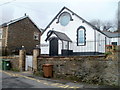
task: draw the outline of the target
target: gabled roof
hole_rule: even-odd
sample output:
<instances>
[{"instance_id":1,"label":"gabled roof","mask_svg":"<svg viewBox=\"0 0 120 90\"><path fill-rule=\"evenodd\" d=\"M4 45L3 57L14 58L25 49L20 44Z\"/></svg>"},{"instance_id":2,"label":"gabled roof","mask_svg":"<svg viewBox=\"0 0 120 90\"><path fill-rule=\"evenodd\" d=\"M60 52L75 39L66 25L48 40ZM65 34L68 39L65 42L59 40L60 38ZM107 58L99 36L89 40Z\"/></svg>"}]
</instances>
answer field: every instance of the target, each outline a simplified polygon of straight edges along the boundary
<instances>
[{"instance_id":1,"label":"gabled roof","mask_svg":"<svg viewBox=\"0 0 120 90\"><path fill-rule=\"evenodd\" d=\"M82 22L85 22L89 25L94 29L107 36L107 37L109 37L105 34L99 29L84 19L72 11L66 7L63 7L59 12L48 25L44 30L42 33L43 34L47 29L48 28L49 28L51 24L52 24L55 19L57 19L57 18L61 12L65 9L69 11L74 15L75 15L82 20L84 21Z\"/></svg>"},{"instance_id":2,"label":"gabled roof","mask_svg":"<svg viewBox=\"0 0 120 90\"><path fill-rule=\"evenodd\" d=\"M4 23L1 25L0 24L1 27L5 27L16 22L17 22L26 18L28 18L28 16L23 16L25 17L21 17L17 19L12 20L8 22Z\"/></svg>"},{"instance_id":3,"label":"gabled roof","mask_svg":"<svg viewBox=\"0 0 120 90\"><path fill-rule=\"evenodd\" d=\"M120 33L116 33L105 31L102 32L108 36L108 37L113 38L120 37Z\"/></svg>"},{"instance_id":4,"label":"gabled roof","mask_svg":"<svg viewBox=\"0 0 120 90\"><path fill-rule=\"evenodd\" d=\"M5 27L17 22L27 18L31 21L38 30L41 31L41 29L39 29L37 25L32 21L28 15L21 17L17 19L12 20L8 22L4 23L1 25L0 24L0 28Z\"/></svg>"},{"instance_id":5,"label":"gabled roof","mask_svg":"<svg viewBox=\"0 0 120 90\"><path fill-rule=\"evenodd\" d=\"M47 41L52 34L54 33L58 38L59 39L62 41L67 41L72 42L72 40L64 33L63 33L56 31L52 31L54 30L50 31L50 32L45 41Z\"/></svg>"}]
</instances>

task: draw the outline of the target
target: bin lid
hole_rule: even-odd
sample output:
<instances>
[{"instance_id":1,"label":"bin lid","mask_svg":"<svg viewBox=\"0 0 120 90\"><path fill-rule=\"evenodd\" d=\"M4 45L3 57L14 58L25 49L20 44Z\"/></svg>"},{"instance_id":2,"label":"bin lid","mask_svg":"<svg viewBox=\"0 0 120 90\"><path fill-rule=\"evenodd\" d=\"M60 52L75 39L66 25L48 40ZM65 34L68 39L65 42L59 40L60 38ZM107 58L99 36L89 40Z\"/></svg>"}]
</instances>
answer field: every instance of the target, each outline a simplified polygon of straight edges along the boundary
<instances>
[{"instance_id":1,"label":"bin lid","mask_svg":"<svg viewBox=\"0 0 120 90\"><path fill-rule=\"evenodd\" d=\"M10 61L10 59L5 59L2 61Z\"/></svg>"},{"instance_id":2,"label":"bin lid","mask_svg":"<svg viewBox=\"0 0 120 90\"><path fill-rule=\"evenodd\" d=\"M0 60L5 61L10 61L12 59L0 59Z\"/></svg>"},{"instance_id":3,"label":"bin lid","mask_svg":"<svg viewBox=\"0 0 120 90\"><path fill-rule=\"evenodd\" d=\"M54 66L51 64L43 64L43 66Z\"/></svg>"}]
</instances>

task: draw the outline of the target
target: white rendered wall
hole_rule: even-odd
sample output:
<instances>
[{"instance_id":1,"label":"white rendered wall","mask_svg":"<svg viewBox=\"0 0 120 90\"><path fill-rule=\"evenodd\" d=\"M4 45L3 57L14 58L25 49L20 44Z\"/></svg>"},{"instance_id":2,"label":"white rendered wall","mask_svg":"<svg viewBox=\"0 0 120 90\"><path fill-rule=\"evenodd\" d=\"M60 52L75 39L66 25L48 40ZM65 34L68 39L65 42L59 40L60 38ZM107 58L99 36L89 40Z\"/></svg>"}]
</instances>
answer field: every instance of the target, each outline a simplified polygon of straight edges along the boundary
<instances>
[{"instance_id":1,"label":"white rendered wall","mask_svg":"<svg viewBox=\"0 0 120 90\"><path fill-rule=\"evenodd\" d=\"M53 29L53 30L61 32L66 34L72 41L69 46L70 50L73 50L73 52L95 52L95 35L95 31L96 31L96 34L97 34L100 32L97 31L92 28L91 26L84 22L83 24L82 20L75 15L73 15L68 11L72 16L73 21L70 21L68 25L66 26L61 26L60 23L56 23L58 19L55 19L55 20L50 26L43 34L41 37L41 44L45 44L49 44L47 40L47 43L45 42L46 36L47 38L47 33L48 31ZM77 30L80 26L84 26L86 30L86 45L84 46L77 46ZM49 54L49 45L46 47L41 47L41 53L44 54ZM101 47L96 46L96 50L102 52L106 51L105 50L104 47L105 47L105 43L101 43ZM59 45L59 54L61 54L62 45L60 40ZM100 33L100 39L101 37L101 41L102 39L105 40L105 35L104 35ZM66 11L65 9L63 12ZM96 38L98 36L96 35ZM97 46L98 44L98 43L96 44ZM103 44L104 46L102 46Z\"/></svg>"},{"instance_id":2,"label":"white rendered wall","mask_svg":"<svg viewBox=\"0 0 120 90\"><path fill-rule=\"evenodd\" d=\"M120 45L120 37L115 37L117 38L111 38L111 45L112 43L113 42L117 42L117 45Z\"/></svg>"}]
</instances>

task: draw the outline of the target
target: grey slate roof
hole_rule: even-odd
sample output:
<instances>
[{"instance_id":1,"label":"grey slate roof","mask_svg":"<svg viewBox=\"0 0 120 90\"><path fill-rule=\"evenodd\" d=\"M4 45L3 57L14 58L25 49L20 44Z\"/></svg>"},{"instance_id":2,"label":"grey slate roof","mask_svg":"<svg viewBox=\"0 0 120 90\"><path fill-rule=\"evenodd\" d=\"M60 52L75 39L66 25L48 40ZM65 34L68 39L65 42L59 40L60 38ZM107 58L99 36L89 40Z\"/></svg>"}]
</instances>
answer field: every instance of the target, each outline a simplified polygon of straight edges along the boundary
<instances>
[{"instance_id":1,"label":"grey slate roof","mask_svg":"<svg viewBox=\"0 0 120 90\"><path fill-rule=\"evenodd\" d=\"M108 36L108 37L113 38L120 37L120 33L114 33L106 31L104 31L102 32Z\"/></svg>"},{"instance_id":2,"label":"grey slate roof","mask_svg":"<svg viewBox=\"0 0 120 90\"><path fill-rule=\"evenodd\" d=\"M9 25L17 22L26 18L30 18L28 19L33 23L36 28L42 32L43 30L44 29L39 29L39 28L31 19L28 15L21 17L17 19L12 20L8 22L4 23L1 25L0 24L0 28L5 27Z\"/></svg>"},{"instance_id":3,"label":"grey slate roof","mask_svg":"<svg viewBox=\"0 0 120 90\"><path fill-rule=\"evenodd\" d=\"M52 30L48 36L47 37L45 41L47 41L52 34L54 33L59 39L63 41L67 41L72 42L72 41L66 34L61 32L55 31Z\"/></svg>"},{"instance_id":4,"label":"grey slate roof","mask_svg":"<svg viewBox=\"0 0 120 90\"><path fill-rule=\"evenodd\" d=\"M27 16L26 16L16 19L10 21L2 24L1 26L0 24L0 27L5 27L11 24L21 20L29 17Z\"/></svg>"}]
</instances>

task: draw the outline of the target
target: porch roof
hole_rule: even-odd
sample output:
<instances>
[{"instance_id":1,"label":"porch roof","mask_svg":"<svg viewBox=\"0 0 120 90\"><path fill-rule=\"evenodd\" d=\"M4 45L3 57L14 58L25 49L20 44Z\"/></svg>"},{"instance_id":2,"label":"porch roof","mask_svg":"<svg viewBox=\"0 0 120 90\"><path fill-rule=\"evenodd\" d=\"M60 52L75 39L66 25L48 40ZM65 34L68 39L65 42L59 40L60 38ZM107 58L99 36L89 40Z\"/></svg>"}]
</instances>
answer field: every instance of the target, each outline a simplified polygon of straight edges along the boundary
<instances>
[{"instance_id":1,"label":"porch roof","mask_svg":"<svg viewBox=\"0 0 120 90\"><path fill-rule=\"evenodd\" d=\"M55 34L58 38L59 39L62 41L66 41L71 42L73 41L64 33L52 30L50 32L49 30L47 37L45 41L47 41L52 34Z\"/></svg>"}]
</instances>

